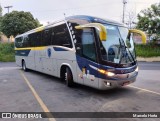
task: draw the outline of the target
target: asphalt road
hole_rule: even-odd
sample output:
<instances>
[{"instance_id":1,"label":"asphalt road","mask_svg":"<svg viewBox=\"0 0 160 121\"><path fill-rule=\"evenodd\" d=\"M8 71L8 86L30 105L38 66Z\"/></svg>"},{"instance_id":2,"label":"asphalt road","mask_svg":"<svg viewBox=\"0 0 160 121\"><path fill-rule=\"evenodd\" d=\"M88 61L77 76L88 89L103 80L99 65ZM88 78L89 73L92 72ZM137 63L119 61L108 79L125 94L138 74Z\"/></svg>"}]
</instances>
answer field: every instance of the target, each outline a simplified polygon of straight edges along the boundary
<instances>
[{"instance_id":1,"label":"asphalt road","mask_svg":"<svg viewBox=\"0 0 160 121\"><path fill-rule=\"evenodd\" d=\"M34 71L24 72L18 67L13 63L4 63L0 62L0 112L41 112L46 111L57 112L160 112L160 77L159 79L160 71L160 62L148 63L150 62L139 62L139 67L140 71L136 82L128 86L116 89L104 91L100 91L92 88L80 85L77 85L73 88L69 88L65 86L64 82L61 82L59 79L40 73ZM113 118L115 119L94 118L96 119L91 118L85 119L87 118L69 119L59 118L55 118L56 121L111 121L109 120L118 121L159 121L159 119L153 118L148 119L148 118L121 119ZM23 121L42 121L46 120L47 121L51 119L23 119ZM0 120L5 121L9 121L6 119ZM13 120L17 121L17 119L9 119Z\"/></svg>"}]
</instances>

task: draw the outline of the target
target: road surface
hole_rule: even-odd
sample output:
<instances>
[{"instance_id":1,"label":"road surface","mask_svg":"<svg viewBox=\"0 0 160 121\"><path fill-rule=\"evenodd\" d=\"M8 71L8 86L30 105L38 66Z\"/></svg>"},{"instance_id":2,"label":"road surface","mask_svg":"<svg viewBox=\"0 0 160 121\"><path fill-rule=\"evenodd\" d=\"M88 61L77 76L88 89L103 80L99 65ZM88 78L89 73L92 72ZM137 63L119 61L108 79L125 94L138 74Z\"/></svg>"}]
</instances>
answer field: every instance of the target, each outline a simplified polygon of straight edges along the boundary
<instances>
[{"instance_id":1,"label":"road surface","mask_svg":"<svg viewBox=\"0 0 160 121\"><path fill-rule=\"evenodd\" d=\"M104 91L100 91L92 88L80 85L77 85L73 88L69 88L65 86L64 82L61 82L59 79L40 73L34 71L24 72L18 67L13 63L4 63L0 62L0 112L49 112L47 111L54 112L160 112L160 62L153 62L155 63L147 62L139 62L139 74L136 82L128 86L116 89ZM111 121L109 120L118 121L160 121L156 118L135 118L131 119L127 118L123 119L116 118L112 119L106 118L58 118L47 119L23 119L23 121L46 121L50 120L55 121ZM0 119L3 121L9 121L4 119ZM17 119L9 119L12 120L17 121Z\"/></svg>"}]
</instances>

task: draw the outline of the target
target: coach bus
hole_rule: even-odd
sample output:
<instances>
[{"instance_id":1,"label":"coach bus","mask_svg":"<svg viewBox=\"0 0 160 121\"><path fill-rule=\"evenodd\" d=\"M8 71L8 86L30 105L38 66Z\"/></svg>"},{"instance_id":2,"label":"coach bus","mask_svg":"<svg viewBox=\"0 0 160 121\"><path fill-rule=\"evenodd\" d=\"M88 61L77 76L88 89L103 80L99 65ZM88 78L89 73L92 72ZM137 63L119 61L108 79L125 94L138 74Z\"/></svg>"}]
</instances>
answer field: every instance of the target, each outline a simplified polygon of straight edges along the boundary
<instances>
[{"instance_id":1,"label":"coach bus","mask_svg":"<svg viewBox=\"0 0 160 121\"><path fill-rule=\"evenodd\" d=\"M67 86L72 86L76 83L89 86L95 88L103 90L108 89L115 87L127 85L135 81L138 74L138 66L136 58L135 48L133 40L133 34L139 34L141 37L143 43L146 43L146 36L142 31L134 29L130 30L122 24L120 23L96 17L81 15L66 17L65 19L49 24L50 25L40 27L17 36L15 39L15 52L16 64L22 67L25 72L29 69L37 71L57 77L65 81Z\"/></svg>"}]
</instances>

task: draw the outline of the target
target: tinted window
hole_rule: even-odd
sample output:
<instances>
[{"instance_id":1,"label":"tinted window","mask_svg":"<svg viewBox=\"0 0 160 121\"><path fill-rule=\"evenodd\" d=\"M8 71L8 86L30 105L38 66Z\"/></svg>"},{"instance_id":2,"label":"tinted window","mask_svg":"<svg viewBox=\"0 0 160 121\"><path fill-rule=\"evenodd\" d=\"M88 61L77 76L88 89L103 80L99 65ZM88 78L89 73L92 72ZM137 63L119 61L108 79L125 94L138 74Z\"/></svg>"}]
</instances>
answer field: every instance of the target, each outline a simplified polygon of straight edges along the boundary
<instances>
[{"instance_id":1,"label":"tinted window","mask_svg":"<svg viewBox=\"0 0 160 121\"><path fill-rule=\"evenodd\" d=\"M42 31L35 33L35 46L42 46Z\"/></svg>"},{"instance_id":2,"label":"tinted window","mask_svg":"<svg viewBox=\"0 0 160 121\"><path fill-rule=\"evenodd\" d=\"M45 46L51 45L51 39L52 29L50 28L51 29L47 29L42 32L43 36L42 34L43 37L42 38L42 45Z\"/></svg>"},{"instance_id":3,"label":"tinted window","mask_svg":"<svg viewBox=\"0 0 160 121\"><path fill-rule=\"evenodd\" d=\"M19 37L15 39L15 46L18 48L23 47L23 42L22 44L23 38L21 37Z\"/></svg>"},{"instance_id":4,"label":"tinted window","mask_svg":"<svg viewBox=\"0 0 160 121\"><path fill-rule=\"evenodd\" d=\"M30 44L28 36L24 36L23 43L23 47L30 47Z\"/></svg>"},{"instance_id":5,"label":"tinted window","mask_svg":"<svg viewBox=\"0 0 160 121\"><path fill-rule=\"evenodd\" d=\"M68 23L70 28L72 28L71 31L72 35L74 36L75 34L75 40L74 38L75 42L73 43L77 44L81 43L81 35L83 31L81 29L77 30L79 29L75 29L75 26L81 25L89 23L87 20L79 19L72 19L71 21L70 19Z\"/></svg>"},{"instance_id":6,"label":"tinted window","mask_svg":"<svg viewBox=\"0 0 160 121\"><path fill-rule=\"evenodd\" d=\"M93 32L89 29L84 29L82 35L81 34L82 38L82 52L83 56L90 59L95 61L96 60L96 56L95 43L94 36Z\"/></svg>"},{"instance_id":7,"label":"tinted window","mask_svg":"<svg viewBox=\"0 0 160 121\"><path fill-rule=\"evenodd\" d=\"M81 25L89 23L87 20L79 19L72 19L68 21L68 23L70 30L72 34L73 40L74 43L76 48L76 52L77 54L82 56L82 36L83 30L79 29L75 29L75 26Z\"/></svg>"},{"instance_id":8,"label":"tinted window","mask_svg":"<svg viewBox=\"0 0 160 121\"><path fill-rule=\"evenodd\" d=\"M29 42L30 47L34 47L35 45L36 36L35 33L33 33L29 35L28 34Z\"/></svg>"},{"instance_id":9,"label":"tinted window","mask_svg":"<svg viewBox=\"0 0 160 121\"><path fill-rule=\"evenodd\" d=\"M52 34L52 45L56 45L63 46L67 47L72 48L72 44L69 32L67 28L66 24L64 24L54 27L51 36Z\"/></svg>"},{"instance_id":10,"label":"tinted window","mask_svg":"<svg viewBox=\"0 0 160 121\"><path fill-rule=\"evenodd\" d=\"M75 26L87 24L90 22L88 20L78 19L72 19L71 21L70 19L68 23L71 28L72 26L71 34L72 32L73 37L74 41L73 39L76 49L76 53L79 55L94 61L96 61L96 52L95 47L94 32L93 33L92 29L75 29Z\"/></svg>"}]
</instances>

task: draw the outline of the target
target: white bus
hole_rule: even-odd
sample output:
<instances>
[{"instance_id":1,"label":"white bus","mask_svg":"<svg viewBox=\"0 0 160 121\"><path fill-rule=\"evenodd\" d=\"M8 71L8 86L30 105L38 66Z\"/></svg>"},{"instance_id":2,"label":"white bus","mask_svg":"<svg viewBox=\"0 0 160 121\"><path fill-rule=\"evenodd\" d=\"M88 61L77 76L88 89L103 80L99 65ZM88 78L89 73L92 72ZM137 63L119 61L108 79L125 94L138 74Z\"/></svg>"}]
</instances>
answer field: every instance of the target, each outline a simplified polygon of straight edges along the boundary
<instances>
[{"instance_id":1,"label":"white bus","mask_svg":"<svg viewBox=\"0 0 160 121\"><path fill-rule=\"evenodd\" d=\"M146 36L142 31L138 30L130 30L122 24L104 19L88 16L81 15L75 16L68 17L63 20L56 22L46 26L43 26L20 35L15 38L15 52L16 64L23 67L21 68L25 71L29 69L37 71L58 77L65 81L66 81L67 86L72 86L76 83L89 86L95 88L103 90L132 83L135 81L138 74L138 67L136 59L135 49L134 44L132 37L133 33L137 33L141 35L143 43L147 42L146 41Z\"/></svg>"}]
</instances>

